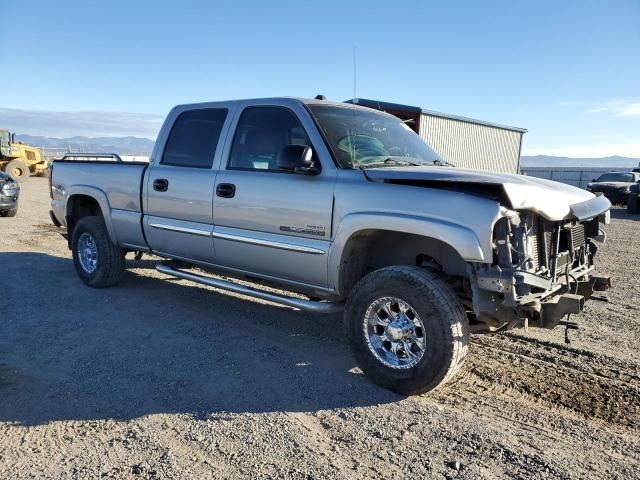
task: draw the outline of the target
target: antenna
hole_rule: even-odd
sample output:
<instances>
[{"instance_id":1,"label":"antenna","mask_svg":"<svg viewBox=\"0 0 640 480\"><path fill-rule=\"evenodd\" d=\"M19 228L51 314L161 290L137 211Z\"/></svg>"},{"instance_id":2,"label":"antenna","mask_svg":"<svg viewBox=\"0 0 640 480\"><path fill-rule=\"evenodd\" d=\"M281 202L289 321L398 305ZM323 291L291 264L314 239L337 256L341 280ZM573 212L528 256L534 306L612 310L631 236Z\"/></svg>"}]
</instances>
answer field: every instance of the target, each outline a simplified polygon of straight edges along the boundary
<instances>
[{"instance_id":1,"label":"antenna","mask_svg":"<svg viewBox=\"0 0 640 480\"><path fill-rule=\"evenodd\" d=\"M356 51L356 47L354 44L353 51L353 99L355 105L357 98L357 72Z\"/></svg>"},{"instance_id":2,"label":"antenna","mask_svg":"<svg viewBox=\"0 0 640 480\"><path fill-rule=\"evenodd\" d=\"M356 56L356 44L353 47L353 97L352 101L353 105L353 111L354 121L357 114L356 104L357 102L357 92L356 88L357 84L357 78L356 73L357 69ZM357 135L357 131L352 132L348 128L348 132L351 154L352 162L355 162L356 156L356 150L354 140L354 136Z\"/></svg>"}]
</instances>

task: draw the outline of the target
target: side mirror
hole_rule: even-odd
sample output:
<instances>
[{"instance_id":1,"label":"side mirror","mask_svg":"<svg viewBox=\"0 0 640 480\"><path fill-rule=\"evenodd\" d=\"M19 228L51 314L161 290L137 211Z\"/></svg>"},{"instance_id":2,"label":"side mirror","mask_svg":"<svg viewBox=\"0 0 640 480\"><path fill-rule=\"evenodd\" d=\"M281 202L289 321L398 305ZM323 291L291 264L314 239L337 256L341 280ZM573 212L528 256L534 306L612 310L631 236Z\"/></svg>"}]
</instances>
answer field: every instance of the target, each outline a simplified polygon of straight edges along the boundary
<instances>
[{"instance_id":1,"label":"side mirror","mask_svg":"<svg viewBox=\"0 0 640 480\"><path fill-rule=\"evenodd\" d=\"M596 179L595 178L590 181L592 182L596 182Z\"/></svg>"},{"instance_id":2,"label":"side mirror","mask_svg":"<svg viewBox=\"0 0 640 480\"><path fill-rule=\"evenodd\" d=\"M302 145L286 145L280 151L277 158L277 165L279 169L307 175L315 175L321 172L320 170L313 160L313 151L311 147Z\"/></svg>"}]
</instances>

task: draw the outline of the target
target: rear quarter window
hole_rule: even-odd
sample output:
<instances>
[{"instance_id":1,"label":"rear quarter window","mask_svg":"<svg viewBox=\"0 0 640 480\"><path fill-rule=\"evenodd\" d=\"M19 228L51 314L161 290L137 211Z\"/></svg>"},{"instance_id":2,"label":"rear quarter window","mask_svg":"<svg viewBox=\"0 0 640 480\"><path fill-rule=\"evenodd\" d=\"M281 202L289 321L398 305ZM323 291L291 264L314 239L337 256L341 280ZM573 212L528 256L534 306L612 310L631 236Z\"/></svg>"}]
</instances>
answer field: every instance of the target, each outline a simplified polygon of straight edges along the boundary
<instances>
[{"instance_id":1,"label":"rear quarter window","mask_svg":"<svg viewBox=\"0 0 640 480\"><path fill-rule=\"evenodd\" d=\"M194 168L211 168L222 129L228 112L227 109L203 109L184 112L179 115L171 129L160 164Z\"/></svg>"}]
</instances>

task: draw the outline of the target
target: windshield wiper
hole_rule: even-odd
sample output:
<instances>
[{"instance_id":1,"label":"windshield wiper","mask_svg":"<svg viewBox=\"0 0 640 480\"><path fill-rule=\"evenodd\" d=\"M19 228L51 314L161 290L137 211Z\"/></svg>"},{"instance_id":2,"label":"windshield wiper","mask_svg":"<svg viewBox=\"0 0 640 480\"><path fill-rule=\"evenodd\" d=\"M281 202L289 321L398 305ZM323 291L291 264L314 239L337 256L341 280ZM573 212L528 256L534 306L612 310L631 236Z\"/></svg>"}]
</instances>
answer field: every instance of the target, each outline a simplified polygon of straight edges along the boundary
<instances>
[{"instance_id":1,"label":"windshield wiper","mask_svg":"<svg viewBox=\"0 0 640 480\"><path fill-rule=\"evenodd\" d=\"M417 163L402 159L400 160L393 158L389 157L385 159L385 160L358 165L359 168L377 167L384 166L393 166L404 165L417 166L421 166L424 164Z\"/></svg>"},{"instance_id":2,"label":"windshield wiper","mask_svg":"<svg viewBox=\"0 0 640 480\"><path fill-rule=\"evenodd\" d=\"M433 163L435 165L442 166L446 166L455 167L455 165L446 161L438 159L436 160L434 160Z\"/></svg>"}]
</instances>

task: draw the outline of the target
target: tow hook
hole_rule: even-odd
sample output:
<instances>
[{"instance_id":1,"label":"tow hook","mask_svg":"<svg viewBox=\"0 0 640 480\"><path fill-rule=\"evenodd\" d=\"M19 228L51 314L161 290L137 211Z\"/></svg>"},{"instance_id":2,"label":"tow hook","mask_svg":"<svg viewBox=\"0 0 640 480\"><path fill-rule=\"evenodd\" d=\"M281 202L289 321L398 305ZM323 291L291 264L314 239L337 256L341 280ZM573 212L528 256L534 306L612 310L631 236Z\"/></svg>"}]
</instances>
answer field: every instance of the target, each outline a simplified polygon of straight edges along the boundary
<instances>
[{"instance_id":1,"label":"tow hook","mask_svg":"<svg viewBox=\"0 0 640 480\"><path fill-rule=\"evenodd\" d=\"M561 325L565 326L565 344L569 344L571 343L569 337L569 330L578 330L579 327L577 323L567 320L562 320L557 323Z\"/></svg>"}]
</instances>

